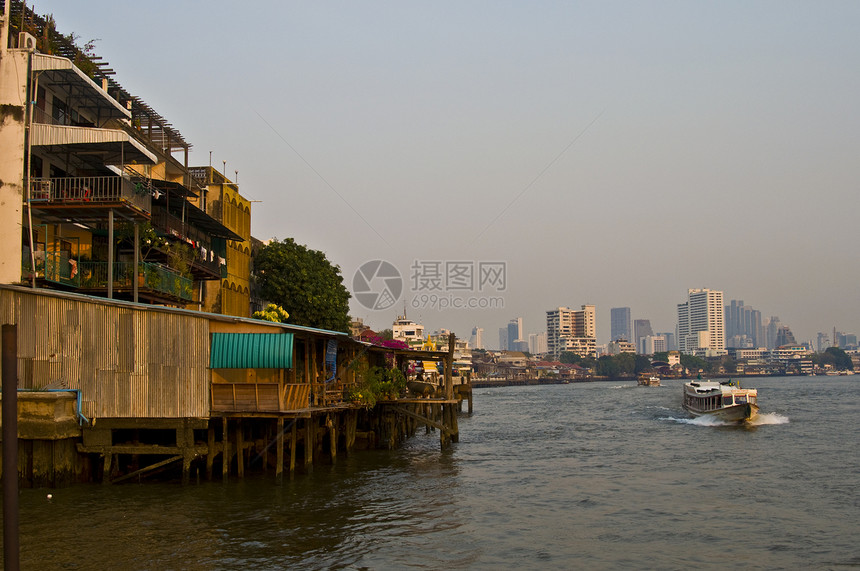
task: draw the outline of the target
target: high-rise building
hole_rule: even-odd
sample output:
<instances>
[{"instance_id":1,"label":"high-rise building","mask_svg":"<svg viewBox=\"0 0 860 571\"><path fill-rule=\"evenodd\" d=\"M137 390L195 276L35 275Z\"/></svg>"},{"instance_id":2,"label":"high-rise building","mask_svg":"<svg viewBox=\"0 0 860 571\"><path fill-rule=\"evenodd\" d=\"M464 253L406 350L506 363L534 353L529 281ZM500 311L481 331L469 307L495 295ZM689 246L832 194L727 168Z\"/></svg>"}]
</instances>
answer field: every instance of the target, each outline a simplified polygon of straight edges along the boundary
<instances>
[{"instance_id":1,"label":"high-rise building","mask_svg":"<svg viewBox=\"0 0 860 571\"><path fill-rule=\"evenodd\" d=\"M475 349L483 349L483 328L475 327L474 326L470 340L470 346Z\"/></svg>"},{"instance_id":2,"label":"high-rise building","mask_svg":"<svg viewBox=\"0 0 860 571\"><path fill-rule=\"evenodd\" d=\"M777 342L777 335L781 324L779 318L776 316L772 316L768 323L766 332L767 346L768 350L773 350L778 347Z\"/></svg>"},{"instance_id":3,"label":"high-rise building","mask_svg":"<svg viewBox=\"0 0 860 571\"><path fill-rule=\"evenodd\" d=\"M653 331L649 319L639 319L634 321L634 339L632 339L636 347L638 353L643 354L647 354L642 347L642 341L645 337L653 335Z\"/></svg>"},{"instance_id":4,"label":"high-rise building","mask_svg":"<svg viewBox=\"0 0 860 571\"><path fill-rule=\"evenodd\" d=\"M529 352L534 355L537 355L547 353L548 349L547 344L547 336L546 331L542 333L528 335Z\"/></svg>"},{"instance_id":5,"label":"high-rise building","mask_svg":"<svg viewBox=\"0 0 860 571\"><path fill-rule=\"evenodd\" d=\"M610 341L616 341L619 339L623 339L627 341L632 341L631 316L631 309L628 307L620 307L616 308L611 308L611 332Z\"/></svg>"},{"instance_id":6,"label":"high-rise building","mask_svg":"<svg viewBox=\"0 0 860 571\"><path fill-rule=\"evenodd\" d=\"M509 330L507 326L505 327L499 328L499 350L504 351L509 350Z\"/></svg>"},{"instance_id":7,"label":"high-rise building","mask_svg":"<svg viewBox=\"0 0 860 571\"><path fill-rule=\"evenodd\" d=\"M745 306L743 300L731 300L730 305L725 306L725 324L726 346L736 348L752 348L764 346L766 339L760 311L756 310L749 306Z\"/></svg>"},{"instance_id":8,"label":"high-rise building","mask_svg":"<svg viewBox=\"0 0 860 571\"><path fill-rule=\"evenodd\" d=\"M511 320L507 326L507 346L502 348L502 350L517 350L515 344L519 341L524 341L522 335L522 317Z\"/></svg>"},{"instance_id":9,"label":"high-rise building","mask_svg":"<svg viewBox=\"0 0 860 571\"><path fill-rule=\"evenodd\" d=\"M678 338L679 348L682 353L702 355L707 356L725 354L725 342L723 292L705 288L703 289L689 289L687 301L678 305Z\"/></svg>"},{"instance_id":10,"label":"high-rise building","mask_svg":"<svg viewBox=\"0 0 860 571\"><path fill-rule=\"evenodd\" d=\"M782 324L778 329L776 337L775 344L776 348L785 346L796 345L797 343L793 334L789 327Z\"/></svg>"},{"instance_id":11,"label":"high-rise building","mask_svg":"<svg viewBox=\"0 0 860 571\"><path fill-rule=\"evenodd\" d=\"M580 310L572 310L566 307L561 307L547 312L547 349L557 359L562 352L569 351L581 356L594 356L596 352L596 313L594 305L582 305Z\"/></svg>"},{"instance_id":12,"label":"high-rise building","mask_svg":"<svg viewBox=\"0 0 860 571\"><path fill-rule=\"evenodd\" d=\"M664 335L647 335L641 339L640 347L638 353L645 355L652 355L656 353L664 352L668 351L667 341Z\"/></svg>"}]
</instances>

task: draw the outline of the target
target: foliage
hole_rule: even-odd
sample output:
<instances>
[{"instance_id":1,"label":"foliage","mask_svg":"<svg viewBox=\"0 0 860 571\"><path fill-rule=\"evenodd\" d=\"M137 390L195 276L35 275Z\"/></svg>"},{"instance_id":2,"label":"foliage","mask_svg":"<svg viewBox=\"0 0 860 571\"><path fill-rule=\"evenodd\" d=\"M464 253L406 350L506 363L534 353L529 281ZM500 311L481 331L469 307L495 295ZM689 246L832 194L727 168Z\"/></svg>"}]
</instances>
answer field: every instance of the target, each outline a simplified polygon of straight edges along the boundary
<instances>
[{"instance_id":1,"label":"foliage","mask_svg":"<svg viewBox=\"0 0 860 571\"><path fill-rule=\"evenodd\" d=\"M253 318L276 323L286 323L289 317L289 313L281 307L275 304L269 303L264 310L255 312L252 316Z\"/></svg>"},{"instance_id":2,"label":"foliage","mask_svg":"<svg viewBox=\"0 0 860 571\"><path fill-rule=\"evenodd\" d=\"M569 351L565 351L560 354L559 359L560 362L566 364L575 364L587 369L591 369L596 366L597 362L594 358L589 356L583 357L575 353Z\"/></svg>"},{"instance_id":3,"label":"foliage","mask_svg":"<svg viewBox=\"0 0 860 571\"><path fill-rule=\"evenodd\" d=\"M378 400L396 398L406 390L406 377L399 369L376 366L370 366L362 363L355 366L358 385L345 390L344 399L355 404L361 404L369 408L374 406Z\"/></svg>"},{"instance_id":4,"label":"foliage","mask_svg":"<svg viewBox=\"0 0 860 571\"><path fill-rule=\"evenodd\" d=\"M324 253L296 243L291 237L281 241L273 240L259 251L253 260L262 298L291 309L290 322L294 324L345 332L349 330L348 304L350 295L343 282L339 267L328 260Z\"/></svg>"},{"instance_id":5,"label":"foliage","mask_svg":"<svg viewBox=\"0 0 860 571\"><path fill-rule=\"evenodd\" d=\"M393 331L391 328L387 328L382 330L378 332L378 336L383 339L387 339L389 340L393 339Z\"/></svg>"},{"instance_id":6,"label":"foliage","mask_svg":"<svg viewBox=\"0 0 860 571\"><path fill-rule=\"evenodd\" d=\"M820 367L830 365L837 370L853 370L853 364L850 356L842 349L835 347L829 347L822 353L816 353L811 357L814 364Z\"/></svg>"},{"instance_id":7,"label":"foliage","mask_svg":"<svg viewBox=\"0 0 860 571\"><path fill-rule=\"evenodd\" d=\"M578 364L581 359L578 354L568 351L563 351L559 357L559 361L564 364Z\"/></svg>"},{"instance_id":8,"label":"foliage","mask_svg":"<svg viewBox=\"0 0 860 571\"><path fill-rule=\"evenodd\" d=\"M681 353L680 358L681 365L685 368L690 370L692 373L696 373L700 370L710 373L711 367L710 363L705 360L695 356L684 353Z\"/></svg>"},{"instance_id":9,"label":"foliage","mask_svg":"<svg viewBox=\"0 0 860 571\"><path fill-rule=\"evenodd\" d=\"M664 363L668 362L668 357L669 353L667 352L655 352L652 356L652 360L655 361L660 362L664 362Z\"/></svg>"}]
</instances>

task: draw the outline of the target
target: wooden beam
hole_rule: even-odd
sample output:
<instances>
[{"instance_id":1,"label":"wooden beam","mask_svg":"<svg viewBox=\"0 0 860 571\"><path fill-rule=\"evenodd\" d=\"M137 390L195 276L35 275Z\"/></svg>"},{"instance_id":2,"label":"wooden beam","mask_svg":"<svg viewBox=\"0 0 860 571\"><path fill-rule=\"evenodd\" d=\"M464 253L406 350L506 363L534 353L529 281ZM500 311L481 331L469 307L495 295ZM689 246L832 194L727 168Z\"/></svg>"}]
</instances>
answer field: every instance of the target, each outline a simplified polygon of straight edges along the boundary
<instances>
[{"instance_id":1,"label":"wooden beam","mask_svg":"<svg viewBox=\"0 0 860 571\"><path fill-rule=\"evenodd\" d=\"M388 405L392 409L408 417L413 418L425 424L425 425L434 427L445 433L450 434L450 430L442 423L437 422L431 419L400 406L396 405Z\"/></svg>"},{"instance_id":2,"label":"wooden beam","mask_svg":"<svg viewBox=\"0 0 860 571\"><path fill-rule=\"evenodd\" d=\"M115 484L132 478L157 469L169 464L183 459L183 456L180 455L174 456L146 467L135 471L110 481L111 484Z\"/></svg>"}]
</instances>

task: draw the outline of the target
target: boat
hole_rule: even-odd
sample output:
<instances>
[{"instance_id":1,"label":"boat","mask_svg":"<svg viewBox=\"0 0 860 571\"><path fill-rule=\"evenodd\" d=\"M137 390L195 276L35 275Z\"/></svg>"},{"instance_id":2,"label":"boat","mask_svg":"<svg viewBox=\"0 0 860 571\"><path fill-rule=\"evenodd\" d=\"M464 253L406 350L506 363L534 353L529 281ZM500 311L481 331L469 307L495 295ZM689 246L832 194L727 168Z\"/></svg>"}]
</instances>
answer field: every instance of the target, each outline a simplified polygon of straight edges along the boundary
<instances>
[{"instance_id":1,"label":"boat","mask_svg":"<svg viewBox=\"0 0 860 571\"><path fill-rule=\"evenodd\" d=\"M638 378L638 385L643 386L660 386L660 378L654 375L646 374L640 374Z\"/></svg>"},{"instance_id":2,"label":"boat","mask_svg":"<svg viewBox=\"0 0 860 571\"><path fill-rule=\"evenodd\" d=\"M707 380L696 380L684 384L684 408L694 416L710 416L728 422L738 422L749 421L757 415L759 408L757 404L757 389L745 389L740 387L739 383L734 383L730 380L721 382Z\"/></svg>"}]
</instances>

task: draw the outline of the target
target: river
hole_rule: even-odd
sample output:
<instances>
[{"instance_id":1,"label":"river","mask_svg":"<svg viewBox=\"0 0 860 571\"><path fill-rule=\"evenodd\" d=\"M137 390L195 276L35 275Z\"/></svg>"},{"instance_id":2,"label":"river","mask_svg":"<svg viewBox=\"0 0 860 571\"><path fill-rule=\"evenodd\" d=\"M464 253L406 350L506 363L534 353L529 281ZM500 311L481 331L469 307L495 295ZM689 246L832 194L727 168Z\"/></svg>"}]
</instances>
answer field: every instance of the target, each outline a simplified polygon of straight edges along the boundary
<instances>
[{"instance_id":1,"label":"river","mask_svg":"<svg viewBox=\"0 0 860 571\"><path fill-rule=\"evenodd\" d=\"M438 435L421 432L398 450L358 452L276 486L273 474L186 486L170 483L83 485L57 490L26 489L21 492L21 569L576 569L778 569L842 569L860 566L860 377L792 377L749 379L741 384L759 388L760 422L750 427L724 426L688 419L681 409L681 381L665 380L662 387L638 387L633 381L475 389L473 415L460 417L460 442L440 452Z\"/></svg>"}]
</instances>

